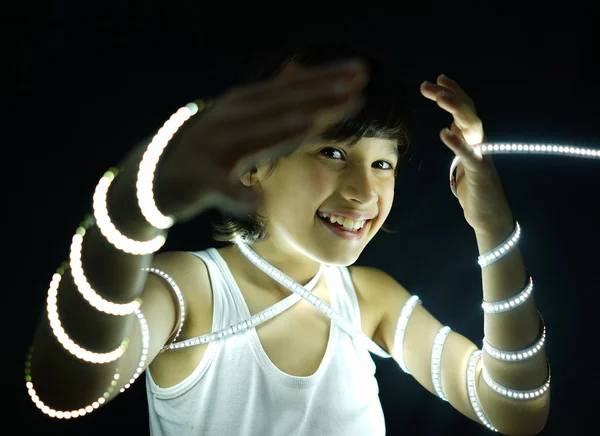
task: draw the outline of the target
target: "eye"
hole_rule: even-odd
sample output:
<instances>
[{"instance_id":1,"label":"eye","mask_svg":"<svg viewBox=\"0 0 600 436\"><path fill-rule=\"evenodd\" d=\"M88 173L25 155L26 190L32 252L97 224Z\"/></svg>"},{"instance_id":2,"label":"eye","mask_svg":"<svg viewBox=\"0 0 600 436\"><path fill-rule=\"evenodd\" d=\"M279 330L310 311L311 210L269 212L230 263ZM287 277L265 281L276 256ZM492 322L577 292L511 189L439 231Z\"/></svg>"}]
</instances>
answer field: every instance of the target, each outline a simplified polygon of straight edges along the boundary
<instances>
[{"instance_id":1,"label":"eye","mask_svg":"<svg viewBox=\"0 0 600 436\"><path fill-rule=\"evenodd\" d=\"M387 161L381 160L376 162L377 163L381 163L387 165L387 168L379 168L377 169L388 170L394 170L394 168L393 164Z\"/></svg>"},{"instance_id":2,"label":"eye","mask_svg":"<svg viewBox=\"0 0 600 436\"><path fill-rule=\"evenodd\" d=\"M343 158L343 152L340 150L335 148L329 147L327 147L320 150L320 153L325 154L326 151L328 155L329 154L334 154L336 153L342 156ZM328 156L326 157L330 157L332 156ZM334 158L335 160L335 157L331 157Z\"/></svg>"},{"instance_id":3,"label":"eye","mask_svg":"<svg viewBox=\"0 0 600 436\"><path fill-rule=\"evenodd\" d=\"M343 151L340 150L336 148L331 147L322 148L319 152L333 159L339 159L339 157L334 157L329 155L335 154L340 155L342 158L344 155ZM376 168L378 169L387 171L394 170L394 165L388 161L383 160L379 160L374 164L383 164L388 166L386 167L381 168Z\"/></svg>"}]
</instances>

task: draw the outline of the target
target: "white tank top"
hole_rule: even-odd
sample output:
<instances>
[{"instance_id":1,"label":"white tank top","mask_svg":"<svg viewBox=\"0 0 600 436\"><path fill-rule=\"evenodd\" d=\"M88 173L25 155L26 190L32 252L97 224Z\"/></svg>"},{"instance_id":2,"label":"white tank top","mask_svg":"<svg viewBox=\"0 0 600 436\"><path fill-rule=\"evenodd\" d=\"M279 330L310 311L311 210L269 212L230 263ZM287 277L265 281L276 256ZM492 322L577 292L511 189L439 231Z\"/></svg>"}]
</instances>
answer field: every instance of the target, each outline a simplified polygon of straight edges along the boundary
<instances>
[{"instance_id":1,"label":"white tank top","mask_svg":"<svg viewBox=\"0 0 600 436\"><path fill-rule=\"evenodd\" d=\"M376 366L367 350L332 322L327 348L321 364L313 375L306 377L289 375L276 367L263 349L254 327L219 342L211 342L198 366L189 377L171 388L160 388L154 383L149 369L145 372L151 436L174 436L195 435L218 436L269 436L321 436L376 436L385 435L385 423L379 396L379 389L375 375ZM213 291L213 332L251 317L242 294L224 260L213 247L203 251L194 252L207 266ZM332 307L360 329L361 325L358 302L348 268L323 266L323 271Z\"/></svg>"}]
</instances>

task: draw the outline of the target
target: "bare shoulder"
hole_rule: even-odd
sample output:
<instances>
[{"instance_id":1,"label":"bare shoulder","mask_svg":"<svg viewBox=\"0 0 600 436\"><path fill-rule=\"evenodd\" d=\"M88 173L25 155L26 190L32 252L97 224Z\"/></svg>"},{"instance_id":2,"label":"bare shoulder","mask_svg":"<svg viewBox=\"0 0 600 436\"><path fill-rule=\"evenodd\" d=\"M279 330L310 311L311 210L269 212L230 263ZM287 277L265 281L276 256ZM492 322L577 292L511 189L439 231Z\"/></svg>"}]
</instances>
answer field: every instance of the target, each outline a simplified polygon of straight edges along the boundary
<instances>
[{"instance_id":1,"label":"bare shoulder","mask_svg":"<svg viewBox=\"0 0 600 436\"><path fill-rule=\"evenodd\" d=\"M398 294L402 297L409 297L408 291L390 275L384 271L375 267L365 266L351 266L349 269L353 282L358 293L365 298L378 300L390 294L390 291Z\"/></svg>"},{"instance_id":2,"label":"bare shoulder","mask_svg":"<svg viewBox=\"0 0 600 436\"><path fill-rule=\"evenodd\" d=\"M210 286L210 280L207 268L203 261L196 256L189 252L181 251L172 251L170 252L163 252L155 255L152 264L153 267L162 271L169 275L177 285L183 296L186 308L186 318L190 318L193 314L190 308L198 307L199 303L203 308L209 301L212 305L212 294ZM159 281L166 285L164 279L154 274L150 274L148 280ZM190 323L186 322L184 329Z\"/></svg>"},{"instance_id":3,"label":"bare shoulder","mask_svg":"<svg viewBox=\"0 0 600 436\"><path fill-rule=\"evenodd\" d=\"M385 345L383 333L386 327L393 325L398 315L401 308L410 296L410 293L396 280L391 275L380 269L368 266L351 266L349 269L361 308L361 316L363 312L363 307L374 315L371 316L376 319L376 327L372 333L371 338L381 346Z\"/></svg>"},{"instance_id":4,"label":"bare shoulder","mask_svg":"<svg viewBox=\"0 0 600 436\"><path fill-rule=\"evenodd\" d=\"M153 260L152 266L168 274L177 285L181 292L185 303L186 312L183 327L177 340L182 340L198 336L210 332L212 327L212 292L209 274L205 264L201 259L189 252L175 251L157 254ZM202 357L204 350L201 346L181 349L176 352L168 352L157 354L150 366L153 380L161 387L173 386L183 380L191 373ZM147 289L155 289L166 288L170 286L161 276L150 274L147 281L153 281L154 286L147 286ZM169 320L171 331L176 327L177 320L174 316ZM177 304L172 292L168 290L174 303ZM160 312L162 308L156 307L156 312ZM166 315L163 309L163 319Z\"/></svg>"},{"instance_id":5,"label":"bare shoulder","mask_svg":"<svg viewBox=\"0 0 600 436\"><path fill-rule=\"evenodd\" d=\"M208 272L205 264L197 257L190 252L180 251L169 251L160 253L154 256L152 266L166 273L173 278L183 293L188 293L190 290L188 284L196 285L203 282L208 279Z\"/></svg>"}]
</instances>

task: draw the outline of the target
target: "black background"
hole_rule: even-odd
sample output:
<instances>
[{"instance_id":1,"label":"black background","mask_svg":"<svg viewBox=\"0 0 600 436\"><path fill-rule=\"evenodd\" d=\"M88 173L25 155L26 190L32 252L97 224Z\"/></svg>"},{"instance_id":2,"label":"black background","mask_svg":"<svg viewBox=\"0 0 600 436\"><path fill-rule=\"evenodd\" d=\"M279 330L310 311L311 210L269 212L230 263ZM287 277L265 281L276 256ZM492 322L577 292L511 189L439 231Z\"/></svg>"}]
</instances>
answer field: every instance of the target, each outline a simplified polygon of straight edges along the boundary
<instances>
[{"instance_id":1,"label":"black background","mask_svg":"<svg viewBox=\"0 0 600 436\"><path fill-rule=\"evenodd\" d=\"M527 12L522 9L484 7L458 9L454 4L428 5L421 11L408 12L405 5L346 4L328 9L290 3L274 4L264 11L251 6L228 4L223 10L197 2L165 6L99 3L85 7L53 2L49 7L24 3L2 11L3 130L5 221L3 248L6 268L3 310L8 347L4 349L3 399L18 410L5 414L3 424L17 427L8 434L149 434L144 384L142 380L103 409L78 420L54 421L38 412L27 397L22 374L23 357L43 308L47 286L54 269L67 256L70 238L80 218L90 210L92 189L105 169L117 163L136 142L152 133L180 106L197 97L218 95L236 80L241 66L256 54L268 52L291 39L336 36L371 44L392 58L409 85L419 118L411 158L397 186L396 204L387 222L398 234L378 234L357 263L382 268L422 299L428 310L441 321L479 344L482 334L481 281L474 235L449 189L446 176L453 154L439 141L438 132L450 123L450 116L419 95L418 84L444 73L458 81L474 100L490 141L574 145L600 149L600 96L597 65L600 54L597 11L571 3L554 12L546 6ZM552 365L552 407L544 435L581 435L595 427L598 352L595 335L600 286L598 267L600 239L600 159L513 155L495 157L514 215L524 229L520 249L536 284L535 298L548 326L547 353ZM393 361L375 358L388 434L484 434L489 432L436 398L403 373ZM210 238L209 214L172 229L166 249L199 250L215 245Z\"/></svg>"}]
</instances>

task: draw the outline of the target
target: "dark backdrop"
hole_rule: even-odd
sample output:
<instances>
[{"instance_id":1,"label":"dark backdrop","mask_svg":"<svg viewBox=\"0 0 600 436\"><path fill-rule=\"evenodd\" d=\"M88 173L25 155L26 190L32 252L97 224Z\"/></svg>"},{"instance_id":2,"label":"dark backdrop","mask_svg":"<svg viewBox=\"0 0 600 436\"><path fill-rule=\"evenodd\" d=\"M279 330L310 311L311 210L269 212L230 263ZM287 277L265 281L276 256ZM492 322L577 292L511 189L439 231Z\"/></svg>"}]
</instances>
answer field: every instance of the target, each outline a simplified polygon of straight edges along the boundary
<instances>
[{"instance_id":1,"label":"dark backdrop","mask_svg":"<svg viewBox=\"0 0 600 436\"><path fill-rule=\"evenodd\" d=\"M599 53L596 10L564 4L561 11L488 8L457 10L455 5L430 5L420 13L406 12L404 4L340 6L329 11L286 2L261 11L228 4L226 12L200 3L187 7L109 6L104 3L76 7L58 3L42 8L27 4L2 12L3 106L4 134L4 252L7 264L2 308L9 345L4 351L2 384L5 401L17 411L3 414L4 426L16 425L18 434L148 434L145 388L142 380L104 409L71 422L51 420L35 410L24 389L22 362L38 316L42 313L48 282L57 265L67 256L70 238L81 217L91 208L91 194L100 175L138 141L156 130L173 111L195 97L216 95L235 81L242 65L255 54L268 52L290 39L331 34L369 43L390 57L408 83L418 112L417 134L412 145L411 158L397 186L396 204L388 223L398 234L379 233L357 263L376 266L390 273L409 290L420 295L427 309L444 323L480 344L482 335L481 280L474 237L447 185L447 171L453 155L439 140L438 131L450 123L450 117L418 94L418 84L444 73L460 82L475 101L490 141L551 143L600 148L600 98L597 64ZM535 299L548 325L547 353L552 364L552 408L544 435L579 435L594 427L597 351L595 333L600 279L598 275L600 160L518 155L495 157L512 208L524 231L521 247L526 265L536 281ZM483 434L487 432L420 387L411 377L404 375L393 361L375 358L388 434ZM199 250L211 246L209 214L172 229L166 249Z\"/></svg>"}]
</instances>

